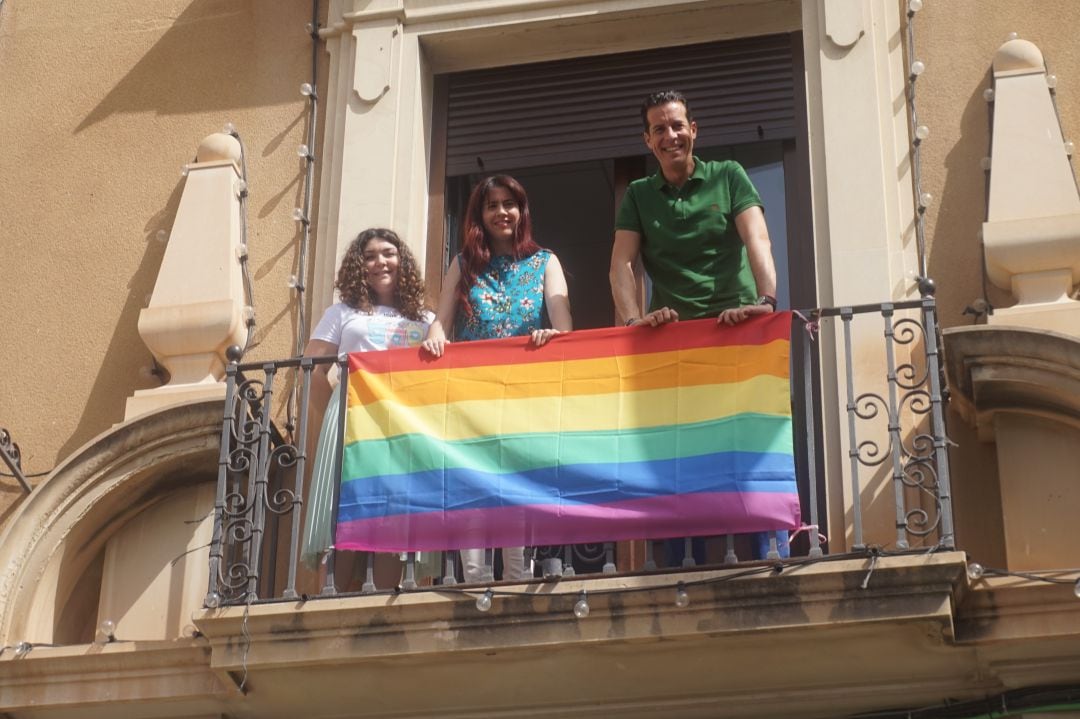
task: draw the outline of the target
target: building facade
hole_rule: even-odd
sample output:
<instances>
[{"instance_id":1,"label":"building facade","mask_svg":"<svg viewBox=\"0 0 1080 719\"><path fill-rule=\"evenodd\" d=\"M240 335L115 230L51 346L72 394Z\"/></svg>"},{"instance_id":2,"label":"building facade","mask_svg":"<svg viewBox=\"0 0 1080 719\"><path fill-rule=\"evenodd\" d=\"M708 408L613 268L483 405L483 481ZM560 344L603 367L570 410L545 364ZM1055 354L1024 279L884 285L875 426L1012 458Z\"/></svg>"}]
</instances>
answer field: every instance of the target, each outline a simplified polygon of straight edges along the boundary
<instances>
[{"instance_id":1,"label":"building facade","mask_svg":"<svg viewBox=\"0 0 1080 719\"><path fill-rule=\"evenodd\" d=\"M1080 123L1080 64L1067 30L1080 11L1068 0L802 0L333 0L281 3L236 0L76 3L7 0L0 5L0 124L10 141L0 185L7 341L0 348L0 425L18 445L20 464L0 478L0 708L11 717L547 715L708 716L984 716L992 709L1030 716L1080 705L1080 604L1069 519L1079 506L1080 322L1073 296L1080 277L1080 208L1068 140ZM798 425L804 517L827 540L795 545L810 561L727 565L723 541L710 548L715 564L652 573L644 543L622 542L594 556L597 572L499 588L488 612L477 609L487 587L428 586L370 593L343 557L339 587L293 561L295 514L257 524L263 555L222 529L230 421L237 369L293 358L332 297L335 267L348 244L364 227L393 227L421 259L432 298L456 245L464 193L484 173L513 172L531 192L540 243L557 250L569 272L578 327L615 322L605 281L614 214L625 183L650 171L636 116L640 96L658 86L683 88L695 105L704 155L740 159L764 195L787 308L817 312L815 341L798 343L793 389ZM254 402L269 443L303 448L302 373L283 364L277 391ZM261 575L247 603L206 587L233 551ZM588 595L586 617L573 610Z\"/></svg>"}]
</instances>

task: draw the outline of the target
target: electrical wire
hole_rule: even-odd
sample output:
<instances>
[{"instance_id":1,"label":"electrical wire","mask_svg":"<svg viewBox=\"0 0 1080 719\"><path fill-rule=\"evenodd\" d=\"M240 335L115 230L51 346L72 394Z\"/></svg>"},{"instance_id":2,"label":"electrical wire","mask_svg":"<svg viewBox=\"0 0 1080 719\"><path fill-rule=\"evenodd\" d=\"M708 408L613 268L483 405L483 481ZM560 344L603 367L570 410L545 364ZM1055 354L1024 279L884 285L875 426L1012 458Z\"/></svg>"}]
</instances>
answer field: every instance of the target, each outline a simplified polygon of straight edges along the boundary
<instances>
[{"instance_id":1,"label":"electrical wire","mask_svg":"<svg viewBox=\"0 0 1080 719\"><path fill-rule=\"evenodd\" d=\"M294 357L302 357L308 334L308 322L306 302L307 263L311 239L311 218L315 163L314 146L316 137L318 101L317 83L318 79L319 21L319 0L312 0L312 19L307 25L306 30L311 39L311 70L310 83L305 83L311 92L305 92L308 102L308 113L306 150L303 155L305 161L303 203L297 218L300 222L301 235L297 263L297 271L293 287L296 292L297 308L296 336ZM291 436L297 425L296 410L299 400L299 383L295 383L288 399L286 410L286 429Z\"/></svg>"},{"instance_id":2,"label":"electrical wire","mask_svg":"<svg viewBox=\"0 0 1080 719\"><path fill-rule=\"evenodd\" d=\"M909 2L907 11L906 36L907 54L910 68L907 85L907 99L909 127L911 142L910 156L911 160L913 197L916 209L915 224L917 258L919 278L928 278L927 269L925 230L925 215L928 203L923 201L921 163L921 145L924 138L919 137L920 129L915 99L915 87L922 70L916 71L916 65L924 67L915 57L914 17L917 10L921 7Z\"/></svg>"}]
</instances>

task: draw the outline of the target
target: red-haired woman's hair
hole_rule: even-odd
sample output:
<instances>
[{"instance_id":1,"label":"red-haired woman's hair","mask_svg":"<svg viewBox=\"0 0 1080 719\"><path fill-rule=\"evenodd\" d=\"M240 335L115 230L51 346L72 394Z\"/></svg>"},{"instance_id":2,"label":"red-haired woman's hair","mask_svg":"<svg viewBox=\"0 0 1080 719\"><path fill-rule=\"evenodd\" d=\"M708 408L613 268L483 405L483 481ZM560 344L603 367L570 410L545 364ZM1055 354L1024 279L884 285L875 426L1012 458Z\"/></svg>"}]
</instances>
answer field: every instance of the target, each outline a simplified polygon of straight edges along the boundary
<instances>
[{"instance_id":1,"label":"red-haired woman's hair","mask_svg":"<svg viewBox=\"0 0 1080 719\"><path fill-rule=\"evenodd\" d=\"M468 294L478 275L492 260L491 243L485 232L483 222L483 211L489 192L496 187L502 187L509 192L517 204L520 211L520 218L514 233L512 252L513 259L518 260L531 256L541 249L532 238L531 216L525 191L518 181L507 175L493 175L480 182L471 192L463 222L462 243L459 267L461 276L456 295L459 310L470 316L473 311L468 300Z\"/></svg>"}]
</instances>

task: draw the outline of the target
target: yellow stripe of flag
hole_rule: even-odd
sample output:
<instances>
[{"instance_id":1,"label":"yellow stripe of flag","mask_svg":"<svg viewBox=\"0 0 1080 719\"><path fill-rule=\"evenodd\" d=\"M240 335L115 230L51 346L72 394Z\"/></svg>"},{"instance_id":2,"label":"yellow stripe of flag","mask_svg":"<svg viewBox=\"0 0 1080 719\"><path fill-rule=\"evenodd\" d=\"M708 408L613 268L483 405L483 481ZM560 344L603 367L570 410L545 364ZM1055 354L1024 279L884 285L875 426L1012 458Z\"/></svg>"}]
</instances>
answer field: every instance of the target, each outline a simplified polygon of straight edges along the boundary
<instances>
[{"instance_id":1,"label":"yellow stripe of flag","mask_svg":"<svg viewBox=\"0 0 1080 719\"><path fill-rule=\"evenodd\" d=\"M387 400L349 407L346 418L346 443L391 437L402 434L422 433L438 439L449 441L497 435L631 429L701 422L747 413L757 413L786 416L790 414L789 384L786 377L760 375L740 382L620 392L545 395L496 401L471 399L445 403L410 406ZM437 391L446 396L454 382L444 383Z\"/></svg>"}]
</instances>

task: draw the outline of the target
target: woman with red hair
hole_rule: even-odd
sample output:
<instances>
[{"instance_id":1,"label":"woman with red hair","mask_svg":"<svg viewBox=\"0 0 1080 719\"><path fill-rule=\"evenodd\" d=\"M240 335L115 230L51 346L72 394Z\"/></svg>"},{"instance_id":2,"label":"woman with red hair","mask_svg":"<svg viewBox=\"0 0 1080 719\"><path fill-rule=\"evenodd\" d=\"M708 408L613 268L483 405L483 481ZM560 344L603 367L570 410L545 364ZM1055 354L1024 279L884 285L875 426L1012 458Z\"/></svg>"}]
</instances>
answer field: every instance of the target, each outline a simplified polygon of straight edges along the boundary
<instances>
[{"instance_id":1,"label":"woman with red hair","mask_svg":"<svg viewBox=\"0 0 1080 719\"><path fill-rule=\"evenodd\" d=\"M526 194L519 182L507 175L495 175L479 183L471 193L463 225L463 244L461 252L451 263L444 281L435 319L422 346L436 356L441 356L447 343L446 328L453 327L455 340L462 341L529 335L537 346L545 345L551 337L572 327L566 280L557 256L539 247L532 237L532 222Z\"/></svg>"},{"instance_id":2,"label":"woman with red hair","mask_svg":"<svg viewBox=\"0 0 1080 719\"><path fill-rule=\"evenodd\" d=\"M532 238L532 222L526 194L519 181L505 175L495 175L482 181L471 192L463 225L462 251L451 263L444 281L436 315L421 346L437 357L441 357L448 342L446 328L452 328L456 342L529 335L536 346L544 346L553 336L573 329L566 280L558 258L548 250L540 248ZM503 549L504 579L523 580L531 577L524 567L523 548ZM460 550L466 582L483 581L483 550Z\"/></svg>"}]
</instances>

